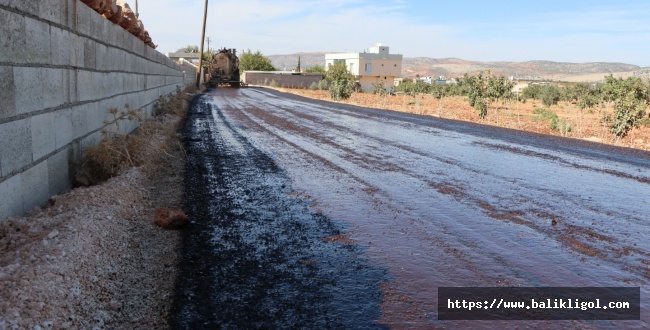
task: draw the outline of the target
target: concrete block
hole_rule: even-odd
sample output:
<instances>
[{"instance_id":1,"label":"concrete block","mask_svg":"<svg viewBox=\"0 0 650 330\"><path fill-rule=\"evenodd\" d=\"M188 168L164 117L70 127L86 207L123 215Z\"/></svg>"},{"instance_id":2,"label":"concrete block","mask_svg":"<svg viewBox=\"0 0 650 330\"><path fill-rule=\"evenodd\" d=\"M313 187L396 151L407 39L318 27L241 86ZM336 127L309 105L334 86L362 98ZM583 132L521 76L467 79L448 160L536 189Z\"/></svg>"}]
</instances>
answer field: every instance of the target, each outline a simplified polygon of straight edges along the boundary
<instances>
[{"instance_id":1,"label":"concrete block","mask_svg":"<svg viewBox=\"0 0 650 330\"><path fill-rule=\"evenodd\" d=\"M35 1L39 3L39 17L57 24L65 24L67 18L66 9L66 5L65 0L50 0L46 1Z\"/></svg>"},{"instance_id":2,"label":"concrete block","mask_svg":"<svg viewBox=\"0 0 650 330\"><path fill-rule=\"evenodd\" d=\"M71 58L71 49L74 49L76 45L72 42L71 35L68 31L52 26L50 30L51 46L51 56L53 65L73 65L74 58Z\"/></svg>"},{"instance_id":3,"label":"concrete block","mask_svg":"<svg viewBox=\"0 0 650 330\"><path fill-rule=\"evenodd\" d=\"M124 93L123 92L122 80L123 73L119 72L111 72L110 75L110 83L109 85L111 93L111 97L112 96Z\"/></svg>"},{"instance_id":4,"label":"concrete block","mask_svg":"<svg viewBox=\"0 0 650 330\"><path fill-rule=\"evenodd\" d=\"M88 117L89 117L87 113L91 107L96 107L96 103L87 104L76 106L71 108L72 139L77 139L85 135L89 131L88 126Z\"/></svg>"},{"instance_id":5,"label":"concrete block","mask_svg":"<svg viewBox=\"0 0 650 330\"><path fill-rule=\"evenodd\" d=\"M0 66L0 120L14 116L16 114L15 99L14 71L13 67L5 66Z\"/></svg>"},{"instance_id":6,"label":"concrete block","mask_svg":"<svg viewBox=\"0 0 650 330\"><path fill-rule=\"evenodd\" d=\"M76 18L75 16L76 24L76 30L75 30L78 34L85 35L90 35L90 19L91 13L96 14L92 9L83 3L76 4Z\"/></svg>"},{"instance_id":7,"label":"concrete block","mask_svg":"<svg viewBox=\"0 0 650 330\"><path fill-rule=\"evenodd\" d=\"M96 69L96 53L97 47L95 41L88 39L84 39L84 45L83 58L84 68L91 69Z\"/></svg>"},{"instance_id":8,"label":"concrete block","mask_svg":"<svg viewBox=\"0 0 650 330\"><path fill-rule=\"evenodd\" d=\"M106 93L106 91L104 87L105 81L105 73L99 72L90 72L91 76L92 91L92 95L91 99L97 99L104 98Z\"/></svg>"},{"instance_id":9,"label":"concrete block","mask_svg":"<svg viewBox=\"0 0 650 330\"><path fill-rule=\"evenodd\" d=\"M24 58L27 63L36 64L51 64L50 27L48 23L25 17L25 47Z\"/></svg>"},{"instance_id":10,"label":"concrete block","mask_svg":"<svg viewBox=\"0 0 650 330\"><path fill-rule=\"evenodd\" d=\"M21 191L25 212L30 210L36 206L42 206L48 201L49 195L49 187L48 168L47 161L43 161L22 173Z\"/></svg>"},{"instance_id":11,"label":"concrete block","mask_svg":"<svg viewBox=\"0 0 650 330\"><path fill-rule=\"evenodd\" d=\"M34 15L39 16L39 1L34 1L14 0L6 0L3 2L10 7L26 13Z\"/></svg>"},{"instance_id":12,"label":"concrete block","mask_svg":"<svg viewBox=\"0 0 650 330\"><path fill-rule=\"evenodd\" d=\"M70 65L77 67L84 67L85 65L84 55L85 51L85 38L81 37L74 33L70 33L70 44L69 51Z\"/></svg>"},{"instance_id":13,"label":"concrete block","mask_svg":"<svg viewBox=\"0 0 650 330\"><path fill-rule=\"evenodd\" d=\"M89 25L90 23L89 29L86 33L92 38L99 40L105 40L101 37L102 35L102 30L104 29L104 25L102 24L105 19L95 11L91 10L90 14L89 15Z\"/></svg>"},{"instance_id":14,"label":"concrete block","mask_svg":"<svg viewBox=\"0 0 650 330\"><path fill-rule=\"evenodd\" d=\"M66 6L65 10L66 18L64 25L67 26L73 30L71 31L77 31L77 19L76 21L77 13L77 4L80 2L77 0L65 0L65 4ZM86 5L84 4L79 4L82 5Z\"/></svg>"},{"instance_id":15,"label":"concrete block","mask_svg":"<svg viewBox=\"0 0 650 330\"><path fill-rule=\"evenodd\" d=\"M0 204L0 222L9 217L18 216L24 213L23 199L21 193L21 173L8 178L4 181L0 181L0 196L2 196L2 201Z\"/></svg>"},{"instance_id":16,"label":"concrete block","mask_svg":"<svg viewBox=\"0 0 650 330\"><path fill-rule=\"evenodd\" d=\"M55 195L70 188L71 184L70 173L70 164L72 153L71 148L65 148L51 157L47 160L48 174L48 179L49 195Z\"/></svg>"},{"instance_id":17,"label":"concrete block","mask_svg":"<svg viewBox=\"0 0 650 330\"><path fill-rule=\"evenodd\" d=\"M107 42L109 38L108 36L109 34L108 32L110 28L114 26L114 24L97 13L94 13L94 15L91 15L91 22L93 22L93 27L91 27L91 31L93 32L92 36L103 42Z\"/></svg>"},{"instance_id":18,"label":"concrete block","mask_svg":"<svg viewBox=\"0 0 650 330\"><path fill-rule=\"evenodd\" d=\"M72 142L73 136L72 115L72 111L69 107L55 112L54 115L54 124L53 128L55 133L56 146L55 147L57 150L67 145Z\"/></svg>"},{"instance_id":19,"label":"concrete block","mask_svg":"<svg viewBox=\"0 0 650 330\"><path fill-rule=\"evenodd\" d=\"M32 162L32 143L31 120L28 118L1 124L0 125L0 141L11 141L11 143L0 143L0 178L9 175Z\"/></svg>"},{"instance_id":20,"label":"concrete block","mask_svg":"<svg viewBox=\"0 0 650 330\"><path fill-rule=\"evenodd\" d=\"M56 146L54 124L54 116L51 112L39 115L30 118L31 122L31 132L33 160L37 161L55 150Z\"/></svg>"},{"instance_id":21,"label":"concrete block","mask_svg":"<svg viewBox=\"0 0 650 330\"><path fill-rule=\"evenodd\" d=\"M76 93L78 101L82 102L91 100L95 98L95 93L93 83L93 75L92 77L93 72L84 70L77 70L76 81L76 87L77 93Z\"/></svg>"},{"instance_id":22,"label":"concrete block","mask_svg":"<svg viewBox=\"0 0 650 330\"><path fill-rule=\"evenodd\" d=\"M41 68L31 67L14 67L15 101L16 114L22 114L44 109L44 99L43 90L44 82L47 78L47 76Z\"/></svg>"},{"instance_id":23,"label":"concrete block","mask_svg":"<svg viewBox=\"0 0 650 330\"><path fill-rule=\"evenodd\" d=\"M108 48L105 45L98 43L96 45L96 69L99 70L109 70L110 66L110 64L112 61L109 56L108 52Z\"/></svg>"},{"instance_id":24,"label":"concrete block","mask_svg":"<svg viewBox=\"0 0 650 330\"><path fill-rule=\"evenodd\" d=\"M18 14L0 9L0 36L0 62L5 62L22 63L24 60L24 53L26 49L25 28L25 18Z\"/></svg>"},{"instance_id":25,"label":"concrete block","mask_svg":"<svg viewBox=\"0 0 650 330\"><path fill-rule=\"evenodd\" d=\"M69 97L68 102L71 103L75 103L79 101L78 92L78 74L79 70L77 69L73 69L71 70L67 70L68 80L69 87L68 85Z\"/></svg>"},{"instance_id":26,"label":"concrete block","mask_svg":"<svg viewBox=\"0 0 650 330\"><path fill-rule=\"evenodd\" d=\"M46 108L57 107L67 102L69 84L67 80L68 78L67 70L61 69L48 68L46 69L41 69L43 80L43 107Z\"/></svg>"},{"instance_id":27,"label":"concrete block","mask_svg":"<svg viewBox=\"0 0 650 330\"><path fill-rule=\"evenodd\" d=\"M103 127L104 116L105 110L100 108L101 102L95 102L84 105L86 107L86 111L87 130L86 134L94 131L98 130Z\"/></svg>"}]
</instances>

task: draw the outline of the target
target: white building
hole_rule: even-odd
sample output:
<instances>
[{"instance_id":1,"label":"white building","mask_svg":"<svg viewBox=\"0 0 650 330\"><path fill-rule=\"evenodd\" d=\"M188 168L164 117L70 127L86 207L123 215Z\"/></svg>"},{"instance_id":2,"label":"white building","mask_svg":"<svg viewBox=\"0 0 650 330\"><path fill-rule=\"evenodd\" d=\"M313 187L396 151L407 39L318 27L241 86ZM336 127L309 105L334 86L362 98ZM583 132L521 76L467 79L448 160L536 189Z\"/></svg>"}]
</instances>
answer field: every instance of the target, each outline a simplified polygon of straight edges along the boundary
<instances>
[{"instance_id":1,"label":"white building","mask_svg":"<svg viewBox=\"0 0 650 330\"><path fill-rule=\"evenodd\" d=\"M395 78L401 77L402 59L402 55L396 54L389 54L389 47L378 44L369 48L368 52L358 53L334 53L325 55L325 66L328 70L333 64L340 63L345 64L351 74L354 75L364 91L373 91L373 84L378 84L383 82L385 86L390 88L395 85Z\"/></svg>"}]
</instances>

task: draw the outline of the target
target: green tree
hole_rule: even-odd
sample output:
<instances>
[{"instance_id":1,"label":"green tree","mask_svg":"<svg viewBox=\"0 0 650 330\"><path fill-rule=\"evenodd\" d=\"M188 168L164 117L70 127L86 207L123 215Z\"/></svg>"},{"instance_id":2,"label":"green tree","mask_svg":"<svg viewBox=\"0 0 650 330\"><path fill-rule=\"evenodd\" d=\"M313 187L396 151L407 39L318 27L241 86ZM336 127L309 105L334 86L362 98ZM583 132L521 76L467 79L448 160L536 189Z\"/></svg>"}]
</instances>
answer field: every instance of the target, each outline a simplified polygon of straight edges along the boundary
<instances>
[{"instance_id":1,"label":"green tree","mask_svg":"<svg viewBox=\"0 0 650 330\"><path fill-rule=\"evenodd\" d=\"M522 90L522 98L525 99L539 99L541 98L542 90L542 86L538 85L529 85Z\"/></svg>"},{"instance_id":2,"label":"green tree","mask_svg":"<svg viewBox=\"0 0 650 330\"><path fill-rule=\"evenodd\" d=\"M467 84L468 92L468 98L470 105L479 111L479 116L482 120L487 116L489 107L491 103L510 97L513 83L500 76L495 76L488 70L485 74L482 70L477 76L468 76L466 73L464 80L464 84Z\"/></svg>"},{"instance_id":3,"label":"green tree","mask_svg":"<svg viewBox=\"0 0 650 330\"><path fill-rule=\"evenodd\" d=\"M543 104L547 107L549 107L558 103L561 97L561 95L560 91L558 87L554 85L547 85L549 86L544 86L544 87L541 92L541 99Z\"/></svg>"},{"instance_id":4,"label":"green tree","mask_svg":"<svg viewBox=\"0 0 650 330\"><path fill-rule=\"evenodd\" d=\"M271 61L267 58L258 50L254 54L248 49L242 53L239 57L240 62L239 64L240 72L247 71L276 71L276 68L272 65Z\"/></svg>"},{"instance_id":5,"label":"green tree","mask_svg":"<svg viewBox=\"0 0 650 330\"><path fill-rule=\"evenodd\" d=\"M354 76L350 73L344 63L337 63L330 67L325 76L326 81L329 83L329 88L332 99L336 100L340 100L347 99L351 96L355 89L356 83Z\"/></svg>"},{"instance_id":6,"label":"green tree","mask_svg":"<svg viewBox=\"0 0 650 330\"><path fill-rule=\"evenodd\" d=\"M296 72L301 72L301 59L299 55L298 60L297 66L296 68Z\"/></svg>"},{"instance_id":7,"label":"green tree","mask_svg":"<svg viewBox=\"0 0 650 330\"><path fill-rule=\"evenodd\" d=\"M414 96L419 93L429 93L430 91L431 85L419 79L414 82L412 81L404 81L397 86L396 85L395 91L399 92L403 92Z\"/></svg>"},{"instance_id":8,"label":"green tree","mask_svg":"<svg viewBox=\"0 0 650 330\"><path fill-rule=\"evenodd\" d=\"M591 85L587 83L578 83L573 89L570 101L575 101L577 106L582 110L588 108L593 108L601 102L602 98L602 93L600 85Z\"/></svg>"},{"instance_id":9,"label":"green tree","mask_svg":"<svg viewBox=\"0 0 650 330\"><path fill-rule=\"evenodd\" d=\"M639 120L643 118L650 101L650 86L637 77L630 77L624 80L621 78L615 78L611 75L605 77L606 81L603 87L603 93L605 98L614 102L615 111L613 120L610 125L610 132L619 138L625 137L630 130L637 126Z\"/></svg>"},{"instance_id":10,"label":"green tree","mask_svg":"<svg viewBox=\"0 0 650 330\"><path fill-rule=\"evenodd\" d=\"M315 65L305 70L306 73L320 73L324 75L326 74L326 71L324 67L317 65Z\"/></svg>"}]
</instances>

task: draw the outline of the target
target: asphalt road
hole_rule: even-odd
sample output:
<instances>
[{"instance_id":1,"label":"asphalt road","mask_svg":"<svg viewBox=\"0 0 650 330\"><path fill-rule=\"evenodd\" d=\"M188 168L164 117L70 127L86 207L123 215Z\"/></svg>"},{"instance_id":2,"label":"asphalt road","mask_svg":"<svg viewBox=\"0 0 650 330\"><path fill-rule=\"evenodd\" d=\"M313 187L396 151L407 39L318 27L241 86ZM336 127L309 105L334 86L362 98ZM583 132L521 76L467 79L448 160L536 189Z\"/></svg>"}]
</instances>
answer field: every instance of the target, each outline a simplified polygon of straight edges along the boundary
<instances>
[{"instance_id":1,"label":"asphalt road","mask_svg":"<svg viewBox=\"0 0 650 330\"><path fill-rule=\"evenodd\" d=\"M200 96L193 103L184 131L188 147L187 212L194 221L185 238L184 256L172 323L178 327L331 328L510 328L650 328L649 302L650 258L650 153L491 127L312 100L259 88L221 89ZM441 321L437 320L438 287L472 287L587 287L622 286L641 287L641 321Z\"/></svg>"}]
</instances>

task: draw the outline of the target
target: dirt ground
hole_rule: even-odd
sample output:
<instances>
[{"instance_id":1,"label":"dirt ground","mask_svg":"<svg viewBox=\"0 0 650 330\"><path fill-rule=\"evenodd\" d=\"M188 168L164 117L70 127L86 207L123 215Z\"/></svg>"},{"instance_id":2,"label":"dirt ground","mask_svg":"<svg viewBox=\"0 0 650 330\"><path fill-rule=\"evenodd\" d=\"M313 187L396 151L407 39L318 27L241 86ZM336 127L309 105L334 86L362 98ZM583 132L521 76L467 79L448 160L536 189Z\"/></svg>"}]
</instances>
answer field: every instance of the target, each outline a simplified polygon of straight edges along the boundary
<instances>
[{"instance_id":1,"label":"dirt ground","mask_svg":"<svg viewBox=\"0 0 650 330\"><path fill-rule=\"evenodd\" d=\"M6 219L0 223L0 329L168 329L167 316L171 307L180 239L180 232L166 231L151 224L155 207L178 208L182 207L184 160L184 151L180 148L168 148L165 153L160 151L165 139L154 134L149 163L129 170L99 185L78 188L51 198L48 207L34 209L25 216ZM176 127L181 119L176 116L166 115L155 119L160 127Z\"/></svg>"},{"instance_id":2,"label":"dirt ground","mask_svg":"<svg viewBox=\"0 0 650 330\"><path fill-rule=\"evenodd\" d=\"M490 105L487 117L483 120L478 117L478 110L471 107L465 97L456 96L443 98L441 104L433 97L427 94L414 97L406 95L397 95L382 97L369 93L354 93L350 99L343 102L355 105L446 118L533 132L561 136L561 132L549 129L549 121L539 120L539 115L534 113L535 109L544 107L540 100L529 100L525 103L515 101ZM558 105L551 106L549 110L557 114L560 120L564 120L571 125L571 131L564 134L565 137L580 139L601 143L645 150L650 150L650 126L640 127L633 130L626 137L619 140L610 133L608 128L603 126L601 119L606 112L613 114L612 106L602 109L598 108L592 111L579 109L576 105L560 101ZM279 90L315 99L330 100L329 91L321 91L279 88Z\"/></svg>"}]
</instances>

